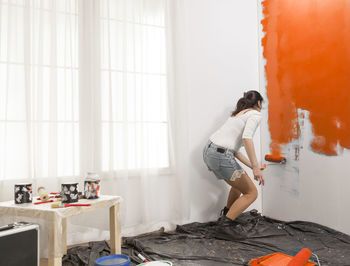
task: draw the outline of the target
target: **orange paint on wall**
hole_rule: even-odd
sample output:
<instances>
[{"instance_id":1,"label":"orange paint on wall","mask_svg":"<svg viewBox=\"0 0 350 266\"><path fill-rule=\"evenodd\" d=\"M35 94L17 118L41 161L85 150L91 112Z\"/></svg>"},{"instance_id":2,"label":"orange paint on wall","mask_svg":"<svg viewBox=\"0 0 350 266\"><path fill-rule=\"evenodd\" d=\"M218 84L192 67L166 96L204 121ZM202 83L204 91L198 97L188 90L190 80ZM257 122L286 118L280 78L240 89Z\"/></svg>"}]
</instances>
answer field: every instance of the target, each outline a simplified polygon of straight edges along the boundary
<instances>
[{"instance_id":1,"label":"orange paint on wall","mask_svg":"<svg viewBox=\"0 0 350 266\"><path fill-rule=\"evenodd\" d=\"M263 55L266 60L265 71L267 81L268 113L269 118L268 122L271 138L270 153L280 155L284 145L301 136L297 110L299 108L310 112L309 118L311 123L314 136L311 145L313 151L328 155L337 155L345 148L350 149L350 0L264 0L263 5L264 18L262 24L265 35L262 40L263 50Z\"/></svg>"}]
</instances>

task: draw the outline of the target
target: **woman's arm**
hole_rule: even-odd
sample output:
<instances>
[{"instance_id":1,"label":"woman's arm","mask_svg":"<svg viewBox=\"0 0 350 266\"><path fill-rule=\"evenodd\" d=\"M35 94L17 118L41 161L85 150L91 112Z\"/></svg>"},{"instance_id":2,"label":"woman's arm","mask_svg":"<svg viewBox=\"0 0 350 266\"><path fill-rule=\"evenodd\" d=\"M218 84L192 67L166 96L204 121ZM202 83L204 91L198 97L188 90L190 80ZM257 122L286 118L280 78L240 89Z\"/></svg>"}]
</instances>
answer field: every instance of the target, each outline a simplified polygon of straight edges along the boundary
<instances>
[{"instance_id":1,"label":"woman's arm","mask_svg":"<svg viewBox=\"0 0 350 266\"><path fill-rule=\"evenodd\" d=\"M259 181L259 185L262 183L264 186L264 180L262 174L261 167L259 166L255 152L254 144L252 139L248 138L243 138L242 140L250 162L253 170L254 178L255 180Z\"/></svg>"},{"instance_id":2,"label":"woman's arm","mask_svg":"<svg viewBox=\"0 0 350 266\"><path fill-rule=\"evenodd\" d=\"M237 152L236 154L235 152L235 157L244 164L248 167L252 169L253 169L249 160L243 153L239 152ZM262 170L266 169L262 166L261 169Z\"/></svg>"},{"instance_id":3,"label":"woman's arm","mask_svg":"<svg viewBox=\"0 0 350 266\"><path fill-rule=\"evenodd\" d=\"M244 164L248 167L252 169L252 167L251 163L248 158L244 156L241 152L237 152L236 154L235 152L235 157Z\"/></svg>"}]
</instances>

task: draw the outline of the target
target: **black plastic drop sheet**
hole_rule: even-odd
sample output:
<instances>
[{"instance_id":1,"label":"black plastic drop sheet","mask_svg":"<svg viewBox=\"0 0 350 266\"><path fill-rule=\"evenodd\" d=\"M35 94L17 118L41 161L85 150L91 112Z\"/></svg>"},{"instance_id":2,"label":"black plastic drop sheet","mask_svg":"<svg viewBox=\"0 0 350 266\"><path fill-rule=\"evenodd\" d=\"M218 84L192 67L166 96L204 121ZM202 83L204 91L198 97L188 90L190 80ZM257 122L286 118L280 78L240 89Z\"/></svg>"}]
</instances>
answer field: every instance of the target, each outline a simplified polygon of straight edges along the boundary
<instances>
[{"instance_id":1,"label":"black plastic drop sheet","mask_svg":"<svg viewBox=\"0 0 350 266\"><path fill-rule=\"evenodd\" d=\"M134 266L142 262L137 255L141 254L149 260L169 260L175 265L184 265L188 266L201 265L205 266L238 265L246 265L251 259L267 255L276 252L280 252L294 256L303 248L307 248L317 255L322 266L330 265L337 266L350 265L350 236L344 234L329 228L313 223L300 221L284 222L263 217L255 211L242 213L234 222L222 218L215 222L199 223L194 223L183 225L178 225L175 231L167 232L160 232L132 238L125 238L123 242L122 253L130 257ZM93 265L91 260L103 255L108 255L109 250L108 243L104 242L91 242L89 247L85 247L85 255L81 247L75 248L76 256L69 249L69 254L64 257L63 262L64 266L87 265ZM310 260L317 262L316 257L312 256ZM87 264L78 264L79 259ZM72 263L73 259L76 264Z\"/></svg>"}]
</instances>

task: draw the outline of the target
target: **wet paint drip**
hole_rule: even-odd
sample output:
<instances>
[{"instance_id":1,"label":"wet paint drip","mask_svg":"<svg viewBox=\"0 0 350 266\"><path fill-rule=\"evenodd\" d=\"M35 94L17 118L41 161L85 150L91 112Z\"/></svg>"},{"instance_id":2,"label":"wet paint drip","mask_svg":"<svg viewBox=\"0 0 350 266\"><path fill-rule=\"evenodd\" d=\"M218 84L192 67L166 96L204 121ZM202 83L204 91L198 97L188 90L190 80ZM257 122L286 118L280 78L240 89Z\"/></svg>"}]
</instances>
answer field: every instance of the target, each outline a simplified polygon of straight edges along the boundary
<instances>
[{"instance_id":1,"label":"wet paint drip","mask_svg":"<svg viewBox=\"0 0 350 266\"><path fill-rule=\"evenodd\" d=\"M298 116L298 109L309 111L309 119L312 126L313 137L310 146L313 151L327 155L339 155L345 148L350 149L350 33L350 0L309 0L305 1L283 0L264 0L263 5L264 18L262 24L265 35L262 41L263 55L266 60L265 70L267 82L267 95L269 103L268 122L271 139L270 149L272 154L281 155L283 146L299 138L301 133L301 120Z\"/></svg>"}]
</instances>

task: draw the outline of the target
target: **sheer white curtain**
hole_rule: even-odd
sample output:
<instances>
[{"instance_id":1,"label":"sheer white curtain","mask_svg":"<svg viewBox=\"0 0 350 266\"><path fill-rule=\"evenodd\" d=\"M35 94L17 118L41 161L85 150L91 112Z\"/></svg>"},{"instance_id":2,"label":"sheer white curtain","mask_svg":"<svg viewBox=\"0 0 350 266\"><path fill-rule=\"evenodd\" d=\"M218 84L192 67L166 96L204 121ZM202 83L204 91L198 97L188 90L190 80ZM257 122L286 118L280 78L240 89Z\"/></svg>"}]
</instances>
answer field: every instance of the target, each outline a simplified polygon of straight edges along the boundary
<instances>
[{"instance_id":1,"label":"sheer white curtain","mask_svg":"<svg viewBox=\"0 0 350 266\"><path fill-rule=\"evenodd\" d=\"M101 171L109 173L114 172L117 176L118 171L131 170L170 168L169 149L167 100L166 37L165 12L166 8L164 0L149 0L145 1L133 0L124 1L106 0L101 2L100 9L100 25L101 33L100 37L101 61L100 71L101 75L101 105L102 132Z\"/></svg>"},{"instance_id":2,"label":"sheer white curtain","mask_svg":"<svg viewBox=\"0 0 350 266\"><path fill-rule=\"evenodd\" d=\"M2 197L7 196L6 192L13 190L3 184L4 180L33 179L34 183L36 178L51 178L69 176L77 176L79 172L80 157L79 150L79 129L78 42L78 1L70 1L5 0L0 0L0 7L0 153L0 178L3 190Z\"/></svg>"},{"instance_id":3,"label":"sheer white curtain","mask_svg":"<svg viewBox=\"0 0 350 266\"><path fill-rule=\"evenodd\" d=\"M90 93L85 93L90 103L84 113L89 112L88 108L93 106L92 110L98 110L98 115L94 112L90 114L91 120L80 121L87 126L81 130L90 132L91 145L85 148L88 154L94 154L86 168L96 171L102 176L102 188L104 193L121 195L124 201L121 207L122 234L135 234L157 229L161 226L171 226L182 215L173 207L182 201L177 201L179 190L177 186L179 181L176 177L171 121L169 94L172 89L172 66L171 33L168 0L101 0L84 3L86 17L90 26L81 21L84 26L82 30L87 37L81 49L90 60L96 63L84 82ZM109 221L105 219L106 212L94 217L96 227L107 230ZM76 217L71 223L89 226L87 217ZM85 47L87 41L91 48Z\"/></svg>"},{"instance_id":4,"label":"sheer white curtain","mask_svg":"<svg viewBox=\"0 0 350 266\"><path fill-rule=\"evenodd\" d=\"M82 182L87 171L96 171L102 178L102 193L121 195L124 199L121 209L122 231L126 234L134 234L156 229L161 225L173 225L183 217L183 196L181 192L184 171L175 164L173 137L174 115L169 98L174 96L172 69L171 28L169 22L169 0L0 0L0 196L0 200L13 200L13 182L31 181L35 187L44 185L51 191L58 191L61 182L71 180ZM71 224L92 226L108 231L108 215L101 212L96 215L72 219ZM84 237L74 235L72 241L81 242ZM186 158L180 155L181 161Z\"/></svg>"}]
</instances>

